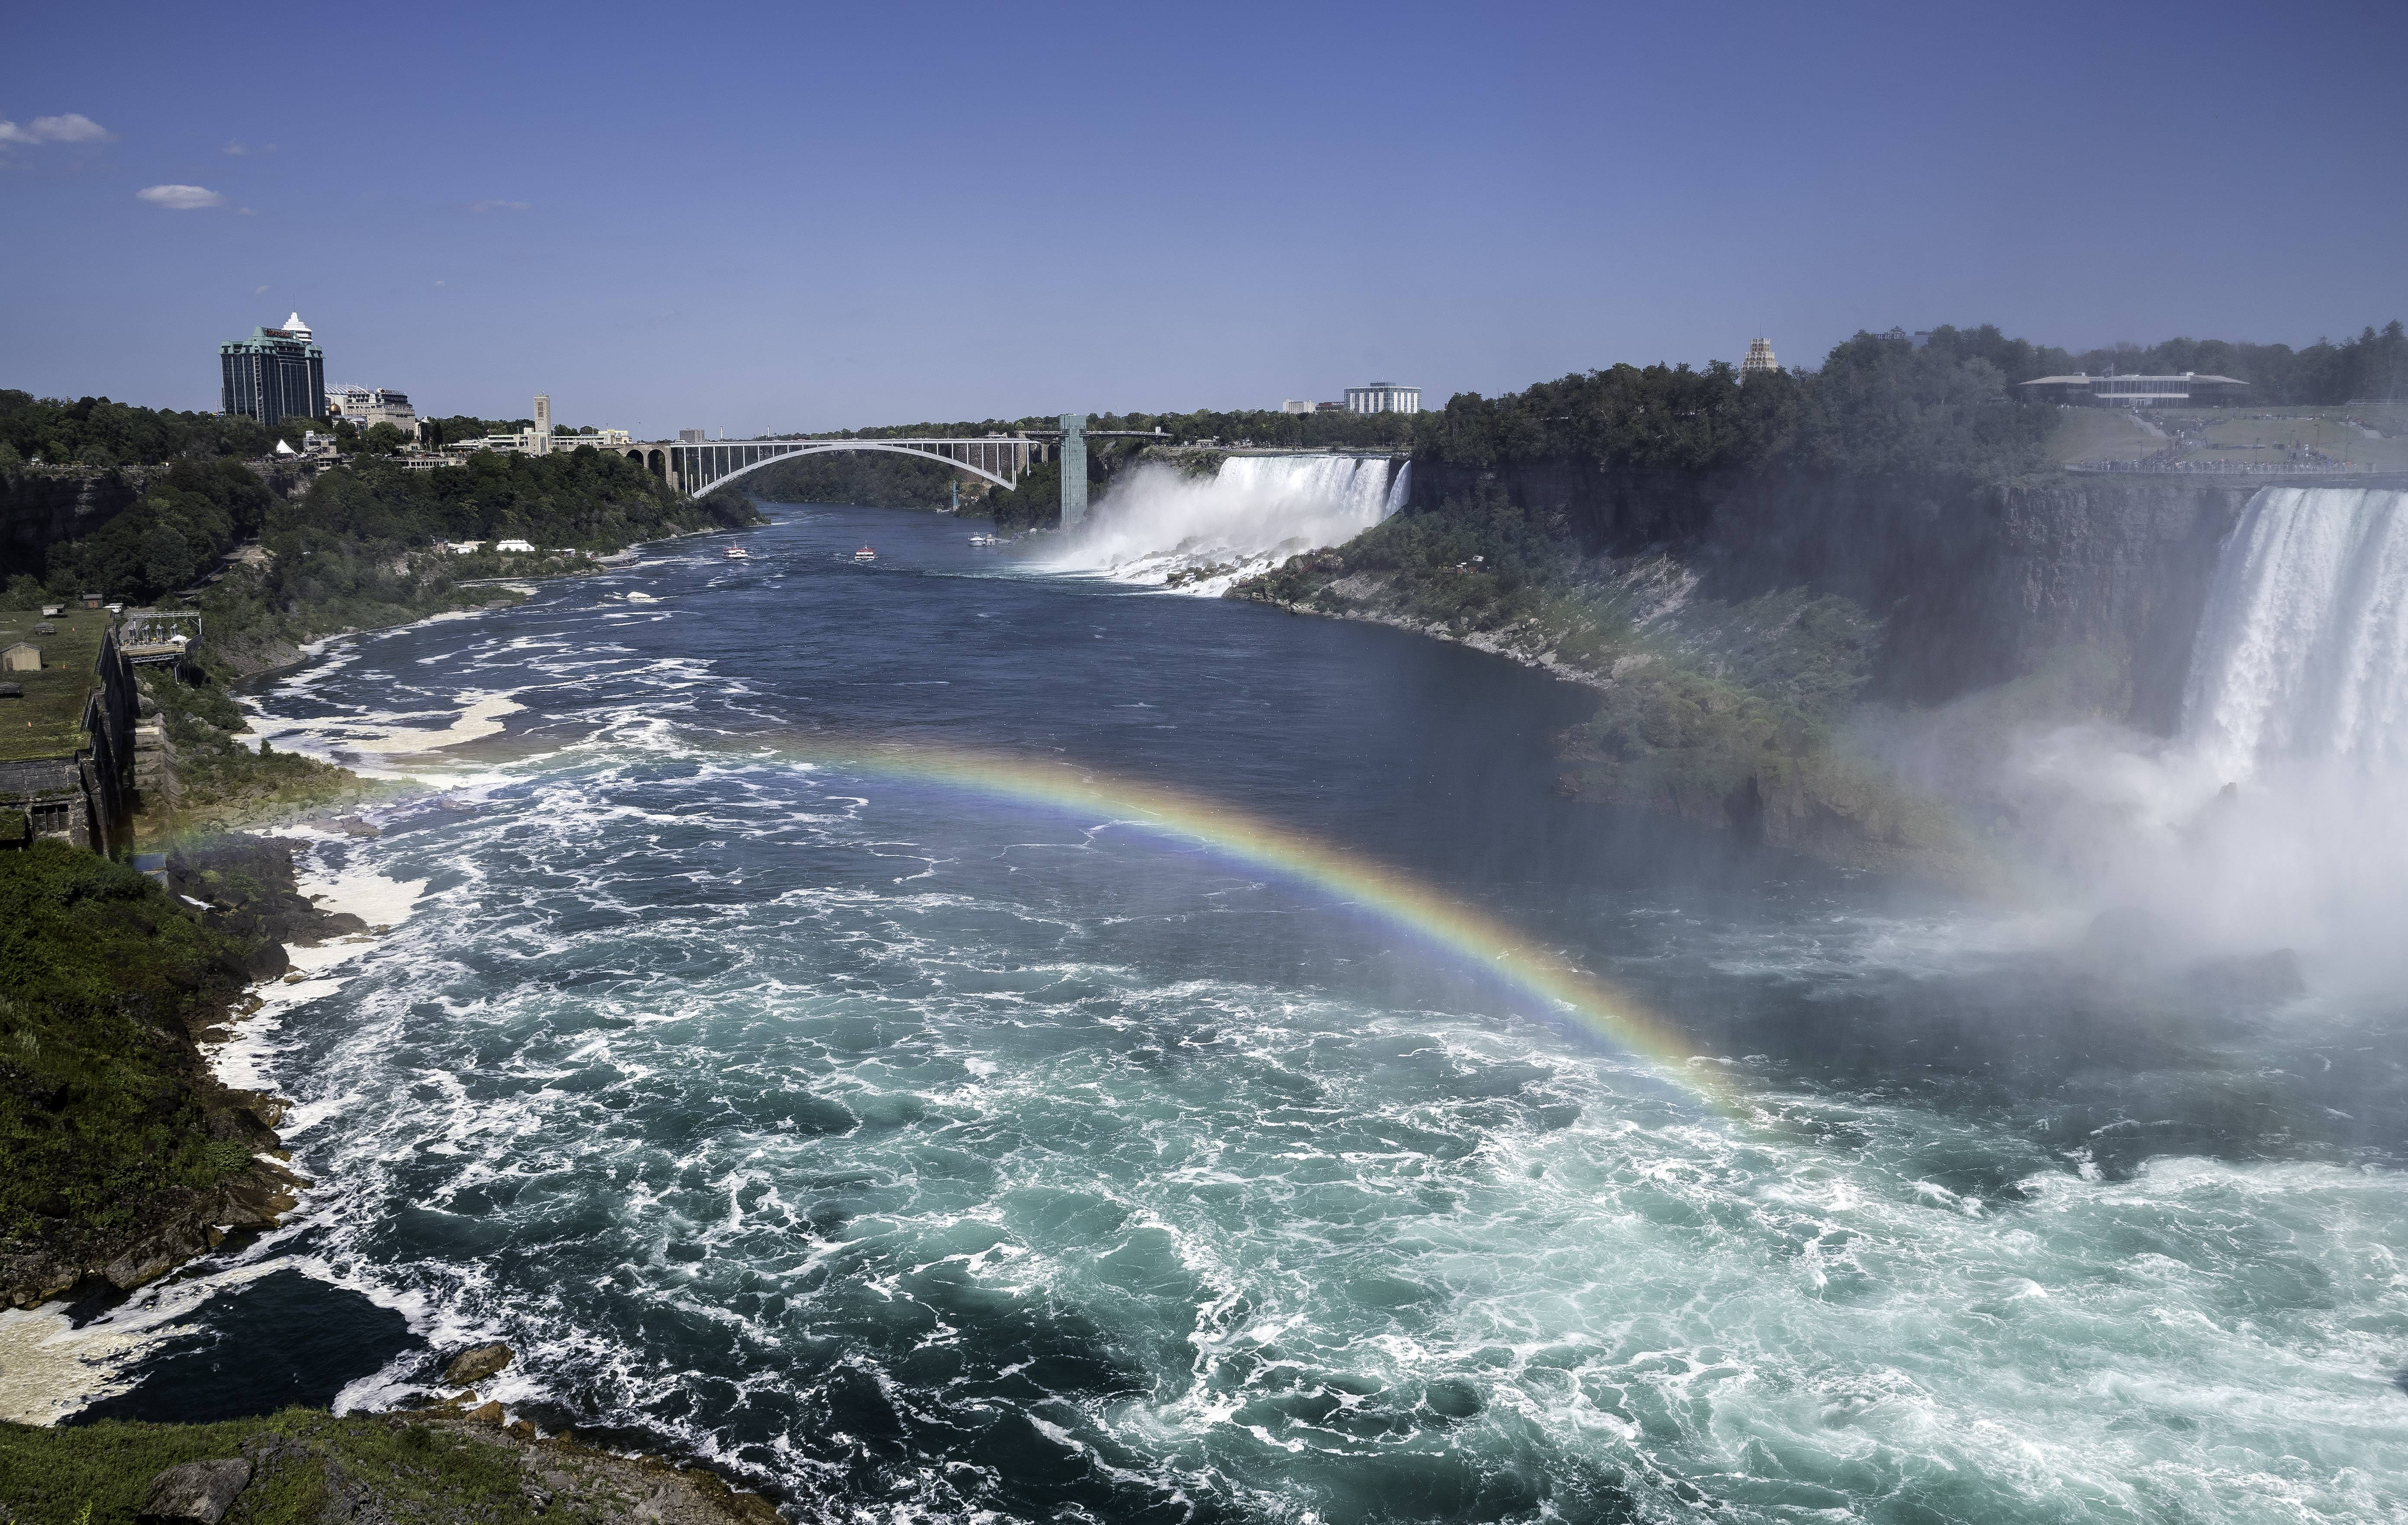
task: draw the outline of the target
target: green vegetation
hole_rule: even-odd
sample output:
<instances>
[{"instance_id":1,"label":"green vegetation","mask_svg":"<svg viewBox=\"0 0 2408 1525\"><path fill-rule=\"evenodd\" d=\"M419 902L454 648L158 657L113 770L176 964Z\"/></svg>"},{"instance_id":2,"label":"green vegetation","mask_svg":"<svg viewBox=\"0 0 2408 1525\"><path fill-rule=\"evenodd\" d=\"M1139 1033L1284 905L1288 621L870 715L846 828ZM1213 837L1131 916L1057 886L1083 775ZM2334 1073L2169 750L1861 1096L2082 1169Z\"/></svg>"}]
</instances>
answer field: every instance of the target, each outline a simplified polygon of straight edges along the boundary
<instances>
[{"instance_id":1,"label":"green vegetation","mask_svg":"<svg viewBox=\"0 0 2408 1525\"><path fill-rule=\"evenodd\" d=\"M710 1472L681 1469L655 1456L626 1460L560 1438L536 1440L523 1425L506 1430L451 1409L336 1417L321 1410L290 1408L271 1416L192 1425L108 1422L48 1429L0 1423L0 1503L19 1525L132 1525L153 1477L182 1462L241 1459L251 1463L250 1480L224 1518L241 1525L304 1525L331 1520L474 1520L496 1525L538 1519L580 1525L638 1517L690 1521L714 1518L773 1525L779 1516L759 1495L737 1492Z\"/></svg>"},{"instance_id":2,"label":"green vegetation","mask_svg":"<svg viewBox=\"0 0 2408 1525\"><path fill-rule=\"evenodd\" d=\"M2061 411L2059 428L2050 443L2050 458L2060 463L2080 461L2137 460L2156 454L2167 448L2170 440L2144 430L2128 410L2093 407L2072 407Z\"/></svg>"},{"instance_id":3,"label":"green vegetation","mask_svg":"<svg viewBox=\"0 0 2408 1525\"><path fill-rule=\"evenodd\" d=\"M2370 325L2357 337L2337 345L2323 337L2298 351L2286 345L2177 338L2146 348L2128 343L2065 356L2056 371L2100 374L2112 367L2122 374L2178 374L2189 372L2229 376L2251 383L2250 403L2262 406L2334 406L2363 398L2408 399L2408 330L2396 319L2379 332Z\"/></svg>"},{"instance_id":4,"label":"green vegetation","mask_svg":"<svg viewBox=\"0 0 2408 1525\"><path fill-rule=\"evenodd\" d=\"M1488 467L1570 460L1606 466L1751 472L1806 470L1859 476L1904 474L1992 481L2041 467L2060 410L2010 396L2014 372L2037 363L2031 347L1986 326L1965 333L1943 327L1925 348L1864 333L1832 349L1819 372L1774 372L1742 385L1736 370L1718 361L1700 373L1683 366L1618 366L1542 384L1493 400L1464 393L1416 422L1416 454L1423 459Z\"/></svg>"},{"instance_id":5,"label":"green vegetation","mask_svg":"<svg viewBox=\"0 0 2408 1525\"><path fill-rule=\"evenodd\" d=\"M155 410L114 403L108 398L38 399L22 391L0 388L0 471L37 462L55 466L76 464L101 468L161 463L179 459L249 458L267 454L278 436L247 418L226 418L210 413Z\"/></svg>"},{"instance_id":6,"label":"green vegetation","mask_svg":"<svg viewBox=\"0 0 2408 1525\"><path fill-rule=\"evenodd\" d=\"M22 1525L131 1525L153 1476L184 1461L245 1457L255 1472L228 1518L254 1525L301 1525L322 1518L351 1518L351 1491L369 1483L386 1509L370 1517L532 1521L538 1513L522 1489L517 1450L463 1437L451 1430L390 1418L355 1416L338 1419L322 1411L293 1408L274 1416L190 1426L108 1422L52 1429L0 1424L0 1492Z\"/></svg>"},{"instance_id":7,"label":"green vegetation","mask_svg":"<svg viewBox=\"0 0 2408 1525\"><path fill-rule=\"evenodd\" d=\"M150 483L139 501L82 541L52 549L45 580L50 593L58 597L78 589L105 591L111 599L149 604L198 581L215 566L222 549L259 534L280 502L259 477L238 461L223 459L207 462L178 462Z\"/></svg>"},{"instance_id":8,"label":"green vegetation","mask_svg":"<svg viewBox=\"0 0 2408 1525\"><path fill-rule=\"evenodd\" d=\"M0 1176L0 1236L24 1235L43 1227L121 1232L142 1221L145 1203L163 1189L206 1187L249 1167L249 1145L212 1139L206 1091L189 1046L173 1040L186 1024L209 1019L238 993L245 980L245 949L232 938L208 928L147 877L85 851L45 839L0 856L0 1149L10 1164Z\"/></svg>"},{"instance_id":9,"label":"green vegetation","mask_svg":"<svg viewBox=\"0 0 2408 1525\"><path fill-rule=\"evenodd\" d=\"M265 820L342 805L357 805L372 790L349 770L293 751L278 751L263 739L254 749L231 734L247 729L247 721L216 677L203 667L191 684L165 675L139 679L142 691L158 707L176 755L174 768L180 793L172 822L147 814L136 823L144 841L169 824L179 837L212 829L254 824Z\"/></svg>"}]
</instances>

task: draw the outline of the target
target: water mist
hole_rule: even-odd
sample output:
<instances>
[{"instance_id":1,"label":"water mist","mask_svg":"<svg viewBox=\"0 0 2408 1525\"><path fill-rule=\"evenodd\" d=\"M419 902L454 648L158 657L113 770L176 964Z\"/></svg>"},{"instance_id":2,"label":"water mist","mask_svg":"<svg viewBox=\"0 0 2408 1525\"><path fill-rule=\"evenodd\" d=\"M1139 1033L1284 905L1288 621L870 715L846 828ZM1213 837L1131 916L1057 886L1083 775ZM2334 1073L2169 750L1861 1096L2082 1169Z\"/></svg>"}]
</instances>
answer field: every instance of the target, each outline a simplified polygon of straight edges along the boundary
<instances>
[{"instance_id":1,"label":"water mist","mask_svg":"<svg viewBox=\"0 0 2408 1525\"><path fill-rule=\"evenodd\" d=\"M2079 911L2125 913L2148 951L2174 960L2245 956L2289 948L2308 964L2314 985L2335 993L2398 989L2408 964L2397 930L2408 907L2408 493L2378 490L2271 489L2256 496L2225 548L2197 634L2179 735L2164 741L2097 722L2023 736L2013 748L1999 785L2037 860Z\"/></svg>"},{"instance_id":2,"label":"water mist","mask_svg":"<svg viewBox=\"0 0 2408 1525\"><path fill-rule=\"evenodd\" d=\"M1193 477L1158 463L1143 462L1120 481L1086 521L1061 535L1047 563L1054 570L1095 572L1135 584L1178 585L1185 591L1216 595L1240 577L1259 572L1299 551L1341 544L1398 510L1409 491L1410 463L1394 464L1383 456L1228 456L1211 477Z\"/></svg>"}]
</instances>

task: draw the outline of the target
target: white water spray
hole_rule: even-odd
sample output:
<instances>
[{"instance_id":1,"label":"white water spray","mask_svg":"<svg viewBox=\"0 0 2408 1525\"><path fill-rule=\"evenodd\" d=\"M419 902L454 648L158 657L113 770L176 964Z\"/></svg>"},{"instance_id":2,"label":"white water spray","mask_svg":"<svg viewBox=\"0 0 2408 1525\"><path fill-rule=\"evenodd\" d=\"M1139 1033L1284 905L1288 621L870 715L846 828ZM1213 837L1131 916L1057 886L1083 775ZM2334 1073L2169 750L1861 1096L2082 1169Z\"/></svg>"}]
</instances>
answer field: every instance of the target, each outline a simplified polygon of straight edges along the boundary
<instances>
[{"instance_id":1,"label":"white water spray","mask_svg":"<svg viewBox=\"0 0 2408 1525\"><path fill-rule=\"evenodd\" d=\"M2165 743L2095 722L2025 738L2008 769L2004 791L2020 808L2027 841L2062 877L2069 908L2139 910L2165 935L2168 955L2207 957L2291 947L2311 962L2312 982L2334 991L2396 991L2408 968L2396 929L2408 915L2408 510L2399 491L2275 488L2258 493L2225 547L2195 640L2181 735Z\"/></svg>"},{"instance_id":2,"label":"white water spray","mask_svg":"<svg viewBox=\"0 0 2408 1525\"><path fill-rule=\"evenodd\" d=\"M2237 780L2268 764L2343 760L2369 772L2395 772L2408 760L2408 509L2397 491L2285 489L2262 492L2252 502L2221 561L2200 628L2186 698L2185 740L2206 760Z\"/></svg>"},{"instance_id":3,"label":"white water spray","mask_svg":"<svg viewBox=\"0 0 2408 1525\"><path fill-rule=\"evenodd\" d=\"M1264 570L1293 554L1342 543L1397 511L1409 492L1409 463L1393 467L1388 458L1331 455L1228 456L1211 477L1189 477L1161 463L1142 463L1097 506L1089 520L1063 535L1049 561L1054 569L1093 572L1133 583L1180 586L1183 591L1217 594L1239 577Z\"/></svg>"}]
</instances>

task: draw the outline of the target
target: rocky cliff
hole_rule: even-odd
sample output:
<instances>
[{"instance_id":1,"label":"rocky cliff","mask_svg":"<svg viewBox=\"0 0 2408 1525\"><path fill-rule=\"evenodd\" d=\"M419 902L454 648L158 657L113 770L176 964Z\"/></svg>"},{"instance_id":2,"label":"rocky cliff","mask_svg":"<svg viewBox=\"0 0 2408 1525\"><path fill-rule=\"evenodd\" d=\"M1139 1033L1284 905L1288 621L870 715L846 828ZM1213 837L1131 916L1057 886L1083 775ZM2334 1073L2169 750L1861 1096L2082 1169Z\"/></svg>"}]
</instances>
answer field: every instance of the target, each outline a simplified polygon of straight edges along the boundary
<instances>
[{"instance_id":1,"label":"rocky cliff","mask_svg":"<svg viewBox=\"0 0 2408 1525\"><path fill-rule=\"evenodd\" d=\"M91 534L136 500L146 488L150 474L144 468L22 467L0 474L0 578L20 574L40 574L49 546Z\"/></svg>"},{"instance_id":2,"label":"rocky cliff","mask_svg":"<svg viewBox=\"0 0 2408 1525\"><path fill-rule=\"evenodd\" d=\"M1888 629L1868 696L1902 704L1934 704L2020 675L2052 653L2079 646L2108 658L2123 677L2123 720L2163 733L2176 723L2193 633L2222 543L2258 487L2244 480L2044 474L1998 487L1905 477L1610 471L1571 462L1492 471L1417 463L1413 491L1417 507L1472 493L1484 481L1500 487L1518 504L1563 508L1592 552L1618 556L1669 550L1698 575L1702 594L1734 601L1793 586L1845 595L1884 620Z\"/></svg>"}]
</instances>

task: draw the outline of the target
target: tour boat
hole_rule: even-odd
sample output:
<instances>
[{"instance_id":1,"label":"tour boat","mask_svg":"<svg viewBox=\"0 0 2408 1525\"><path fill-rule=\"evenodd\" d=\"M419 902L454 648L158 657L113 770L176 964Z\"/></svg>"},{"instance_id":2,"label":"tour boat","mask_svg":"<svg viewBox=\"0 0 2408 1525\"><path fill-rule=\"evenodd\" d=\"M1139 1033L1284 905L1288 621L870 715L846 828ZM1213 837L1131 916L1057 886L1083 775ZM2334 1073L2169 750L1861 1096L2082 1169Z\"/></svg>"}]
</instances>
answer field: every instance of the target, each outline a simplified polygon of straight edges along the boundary
<instances>
[{"instance_id":1,"label":"tour boat","mask_svg":"<svg viewBox=\"0 0 2408 1525\"><path fill-rule=\"evenodd\" d=\"M750 560L750 552L741 547L732 546L725 549L723 553L723 558L731 561Z\"/></svg>"},{"instance_id":2,"label":"tour boat","mask_svg":"<svg viewBox=\"0 0 2408 1525\"><path fill-rule=\"evenodd\" d=\"M968 544L973 547L990 547L1000 543L996 536L986 534L974 534L968 538Z\"/></svg>"},{"instance_id":3,"label":"tour boat","mask_svg":"<svg viewBox=\"0 0 2408 1525\"><path fill-rule=\"evenodd\" d=\"M866 544L853 554L853 561L858 563L866 563L875 562L877 558L877 554L873 549Z\"/></svg>"}]
</instances>

